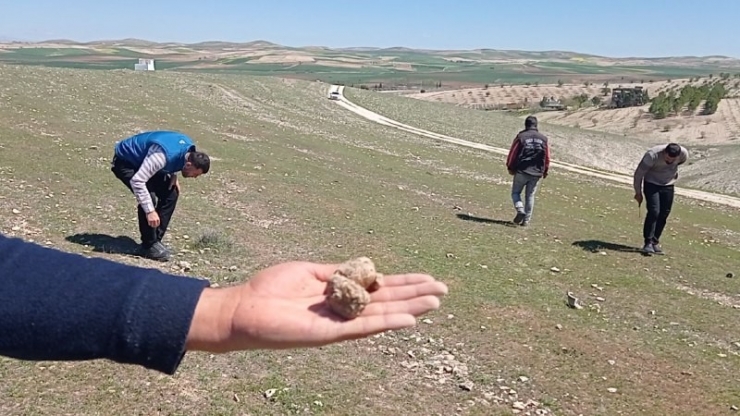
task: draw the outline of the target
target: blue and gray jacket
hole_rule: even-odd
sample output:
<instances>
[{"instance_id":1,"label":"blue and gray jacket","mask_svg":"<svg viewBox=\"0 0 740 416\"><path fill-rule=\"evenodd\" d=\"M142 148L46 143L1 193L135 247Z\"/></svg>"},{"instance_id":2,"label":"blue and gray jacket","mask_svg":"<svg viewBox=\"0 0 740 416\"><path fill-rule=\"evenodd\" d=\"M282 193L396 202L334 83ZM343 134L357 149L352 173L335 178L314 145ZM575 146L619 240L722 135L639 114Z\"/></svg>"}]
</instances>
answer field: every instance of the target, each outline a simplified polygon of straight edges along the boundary
<instances>
[{"instance_id":1,"label":"blue and gray jacket","mask_svg":"<svg viewBox=\"0 0 740 416\"><path fill-rule=\"evenodd\" d=\"M138 169L141 165L147 155L152 144L157 144L163 149L166 156L166 164L162 171L169 174L175 173L181 171L186 161L184 156L189 152L195 151L195 146L192 140L187 135L173 131L152 131L142 133L132 136L117 143L115 147L115 155L127 162L133 165Z\"/></svg>"}]
</instances>

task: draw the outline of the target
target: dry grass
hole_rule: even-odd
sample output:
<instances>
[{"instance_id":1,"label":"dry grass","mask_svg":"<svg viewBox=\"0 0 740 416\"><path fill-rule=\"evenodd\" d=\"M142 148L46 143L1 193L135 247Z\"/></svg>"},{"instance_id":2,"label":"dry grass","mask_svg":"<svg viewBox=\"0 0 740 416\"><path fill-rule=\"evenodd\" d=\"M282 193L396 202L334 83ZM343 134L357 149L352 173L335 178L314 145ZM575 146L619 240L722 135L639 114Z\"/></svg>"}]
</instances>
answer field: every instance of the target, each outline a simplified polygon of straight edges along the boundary
<instances>
[{"instance_id":1,"label":"dry grass","mask_svg":"<svg viewBox=\"0 0 740 416\"><path fill-rule=\"evenodd\" d=\"M425 101L402 96L375 93L348 88L345 93L357 103L391 118L410 125L423 127L436 132L472 141L508 148L516 132L523 128L523 120L532 112L511 113L471 110L461 106L452 106L446 103ZM539 112L535 115L542 120L540 130L550 137L554 159L575 164L627 174L631 174L647 147L668 142L668 137L642 136L625 131L620 134L599 131L598 126L590 129L567 126L553 122L547 112ZM701 142L681 141L691 152L691 161L680 170L679 185L715 192L740 195L740 148L735 141L712 144L706 141ZM603 114L615 114L608 112L626 110L602 110Z\"/></svg>"},{"instance_id":2,"label":"dry grass","mask_svg":"<svg viewBox=\"0 0 740 416\"><path fill-rule=\"evenodd\" d=\"M220 356L190 353L174 378L106 362L56 363L0 360L0 410L5 415L66 414L315 414L382 415L392 414L467 415L509 414L516 401L529 406L525 414L548 410L556 414L722 414L740 403L737 310L699 294L712 294L735 300L736 284L724 274L737 269L738 212L678 199L665 237L666 257L642 258L633 252L640 240L639 221L627 189L556 171L541 187L532 229L505 227L513 213L501 157L419 138L367 122L327 100L325 84L275 79L184 74L82 71L0 66L0 231L75 252L169 270L172 265L153 264L122 253L136 235L134 199L108 170L112 142L140 129L171 128L191 132L201 147L219 159L208 176L183 182L183 195L168 238L179 258L192 264L192 273L224 286L247 279L258 268L292 258L337 262L357 255L370 255L382 272L417 270L431 273L449 284L451 292L441 308L415 329L313 350L238 353ZM366 95L383 115L408 110L415 123L432 130L460 128L459 135L508 143L521 122L515 118L495 118L492 125L445 124L451 119L485 114L395 97ZM564 307L565 291L575 291L589 307L577 311ZM277 389L269 400L262 393ZM213 249L226 241L227 250Z\"/></svg>"},{"instance_id":3,"label":"dry grass","mask_svg":"<svg viewBox=\"0 0 740 416\"><path fill-rule=\"evenodd\" d=\"M711 144L721 144L740 139L740 79L732 77L727 81L728 98L721 101L717 112L709 116L700 115L701 107L693 113L655 121L648 112L649 106L615 109L598 108L587 102L584 108L565 111L538 111L538 118L549 123L594 131L641 137L658 142L678 141L684 143ZM553 98L564 101L585 93L589 98L598 97L607 102L612 96L601 91L605 88L603 83L580 84L512 85L491 85L486 88L471 88L424 93L415 93L406 95L421 100L445 103L476 109L493 109L530 107L536 110L543 97ZM635 83L609 83L607 88L643 86L651 97L672 90L679 90L685 85L699 85L710 80L707 76L699 79L682 79Z\"/></svg>"}]
</instances>

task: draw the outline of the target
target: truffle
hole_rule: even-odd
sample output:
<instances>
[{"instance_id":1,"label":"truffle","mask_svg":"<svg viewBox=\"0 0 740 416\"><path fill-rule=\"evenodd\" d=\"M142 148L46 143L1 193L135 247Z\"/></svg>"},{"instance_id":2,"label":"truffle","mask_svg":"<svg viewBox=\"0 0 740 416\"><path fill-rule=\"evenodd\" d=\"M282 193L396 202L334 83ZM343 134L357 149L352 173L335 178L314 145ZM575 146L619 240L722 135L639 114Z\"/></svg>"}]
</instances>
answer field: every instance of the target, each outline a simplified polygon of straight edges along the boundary
<instances>
[{"instance_id":1,"label":"truffle","mask_svg":"<svg viewBox=\"0 0 740 416\"><path fill-rule=\"evenodd\" d=\"M360 257L341 264L329 279L327 302L334 312L345 318L351 319L360 315L370 301L370 293L380 288L383 275L377 272L372 261L366 257Z\"/></svg>"}]
</instances>

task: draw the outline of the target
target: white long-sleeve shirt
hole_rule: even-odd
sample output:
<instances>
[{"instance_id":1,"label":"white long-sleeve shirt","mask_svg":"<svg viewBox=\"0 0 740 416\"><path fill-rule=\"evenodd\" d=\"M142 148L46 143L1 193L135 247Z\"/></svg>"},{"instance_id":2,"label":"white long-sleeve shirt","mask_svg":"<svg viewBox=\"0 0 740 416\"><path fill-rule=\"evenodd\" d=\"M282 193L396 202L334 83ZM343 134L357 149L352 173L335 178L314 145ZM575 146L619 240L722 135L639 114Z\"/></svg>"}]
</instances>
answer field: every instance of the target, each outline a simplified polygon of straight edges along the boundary
<instances>
[{"instance_id":1,"label":"white long-sleeve shirt","mask_svg":"<svg viewBox=\"0 0 740 416\"><path fill-rule=\"evenodd\" d=\"M152 176L165 167L166 163L166 157L164 151L159 145L153 144L150 148L146 156L137 172L132 178L130 182L136 198L139 204L147 214L155 210L155 207L146 184Z\"/></svg>"}]
</instances>

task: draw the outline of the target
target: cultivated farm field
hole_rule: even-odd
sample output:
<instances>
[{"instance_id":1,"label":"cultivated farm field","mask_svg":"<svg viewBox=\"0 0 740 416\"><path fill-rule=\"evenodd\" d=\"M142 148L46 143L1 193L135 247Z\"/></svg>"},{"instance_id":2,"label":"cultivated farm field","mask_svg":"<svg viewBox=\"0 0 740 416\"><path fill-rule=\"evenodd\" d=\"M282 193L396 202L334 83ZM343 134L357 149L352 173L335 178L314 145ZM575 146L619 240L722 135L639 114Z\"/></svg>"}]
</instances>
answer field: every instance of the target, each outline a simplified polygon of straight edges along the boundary
<instances>
[{"instance_id":1,"label":"cultivated farm field","mask_svg":"<svg viewBox=\"0 0 740 416\"><path fill-rule=\"evenodd\" d=\"M415 414L441 415L550 414L725 414L740 403L740 327L737 323L737 281L725 276L740 269L739 210L678 198L663 240L667 256L646 258L636 252L641 241L641 217L626 187L554 169L539 191L532 228L512 228L509 178L501 156L430 140L369 122L326 99L327 84L277 78L167 72L146 73L33 67L0 66L0 231L66 251L206 278L222 287L246 280L260 268L285 260L340 261L360 255L371 256L381 272L419 271L432 274L451 288L441 307L412 329L319 349L271 352L253 351L225 355L189 354L173 377L101 361L79 363L0 361L0 411L4 415L65 414L327 414L360 415ZM114 141L139 131L164 128L186 131L214 158L211 174L182 182L182 195L166 241L179 255L169 264L152 263L129 255L137 235L135 201L108 169ZM507 146L522 124L521 118L348 88L348 99L399 121L469 140ZM554 137L554 158L623 171L644 151L644 140L547 124L543 130ZM698 165L715 161L711 155L687 168L681 184L694 184ZM586 306L579 311L565 306L565 292L574 292ZM737 184L730 180L705 187L731 188Z\"/></svg>"}]
</instances>

